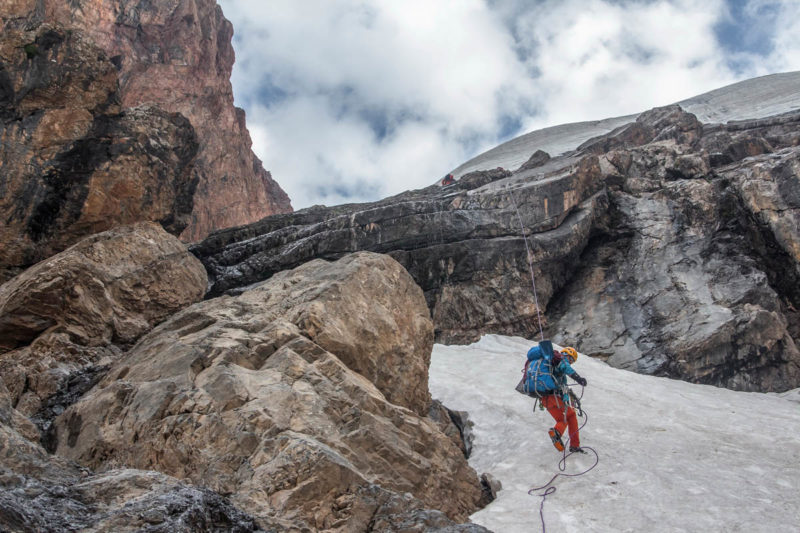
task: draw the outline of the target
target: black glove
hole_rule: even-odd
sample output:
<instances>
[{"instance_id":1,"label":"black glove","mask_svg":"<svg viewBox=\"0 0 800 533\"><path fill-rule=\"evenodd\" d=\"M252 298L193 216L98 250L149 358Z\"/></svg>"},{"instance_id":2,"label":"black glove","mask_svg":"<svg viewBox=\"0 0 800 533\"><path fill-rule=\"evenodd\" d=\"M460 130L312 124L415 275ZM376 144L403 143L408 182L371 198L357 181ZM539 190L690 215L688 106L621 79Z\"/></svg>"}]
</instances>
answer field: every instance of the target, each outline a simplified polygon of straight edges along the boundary
<instances>
[{"instance_id":1,"label":"black glove","mask_svg":"<svg viewBox=\"0 0 800 533\"><path fill-rule=\"evenodd\" d=\"M573 379L579 384L584 387L587 385L587 380L577 374L573 374Z\"/></svg>"}]
</instances>

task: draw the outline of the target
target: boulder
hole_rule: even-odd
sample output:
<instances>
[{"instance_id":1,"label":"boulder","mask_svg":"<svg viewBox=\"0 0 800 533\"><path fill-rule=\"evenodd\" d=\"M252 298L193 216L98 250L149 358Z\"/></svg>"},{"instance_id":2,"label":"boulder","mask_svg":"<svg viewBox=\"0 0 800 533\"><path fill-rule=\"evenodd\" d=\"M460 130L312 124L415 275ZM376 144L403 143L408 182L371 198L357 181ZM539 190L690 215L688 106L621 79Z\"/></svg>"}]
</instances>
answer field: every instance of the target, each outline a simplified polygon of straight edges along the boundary
<instances>
[{"instance_id":1,"label":"boulder","mask_svg":"<svg viewBox=\"0 0 800 533\"><path fill-rule=\"evenodd\" d=\"M86 532L121 531L129 532L140 531L186 532L227 531L248 532L257 530L254 520L236 508L225 498L209 490L191 486L159 473L126 469L110 471L95 475L62 458L48 454L8 420L16 418L30 424L24 416L14 412L0 380L0 530L12 532L43 531L62 533L79 529Z\"/></svg>"},{"instance_id":2,"label":"boulder","mask_svg":"<svg viewBox=\"0 0 800 533\"><path fill-rule=\"evenodd\" d=\"M171 314L202 298L208 280L204 269L179 240L154 223L143 222L97 234L38 264L0 286L0 375L10 393L13 405L27 416L49 419L93 385L97 375L143 334ZM44 408L55 409L53 413L39 413Z\"/></svg>"},{"instance_id":3,"label":"boulder","mask_svg":"<svg viewBox=\"0 0 800 533\"><path fill-rule=\"evenodd\" d=\"M428 417L427 370L432 342L432 327L422 292L400 265L387 256L358 252L333 263L317 260L281 274L236 296L224 296L192 305L164 322L142 338L91 391L57 418L57 453L91 468L128 467L159 471L231 496L234 504L257 517L302 522L311 530L365 530L377 508L390 500L374 497L373 484L392 495L410 494L403 509L435 509L461 523L476 509L481 496L480 483L460 450Z\"/></svg>"},{"instance_id":4,"label":"boulder","mask_svg":"<svg viewBox=\"0 0 800 533\"><path fill-rule=\"evenodd\" d=\"M551 158L550 154L542 150L536 150L531 156L525 163L519 167L518 171L534 169L540 167L549 161Z\"/></svg>"}]
</instances>

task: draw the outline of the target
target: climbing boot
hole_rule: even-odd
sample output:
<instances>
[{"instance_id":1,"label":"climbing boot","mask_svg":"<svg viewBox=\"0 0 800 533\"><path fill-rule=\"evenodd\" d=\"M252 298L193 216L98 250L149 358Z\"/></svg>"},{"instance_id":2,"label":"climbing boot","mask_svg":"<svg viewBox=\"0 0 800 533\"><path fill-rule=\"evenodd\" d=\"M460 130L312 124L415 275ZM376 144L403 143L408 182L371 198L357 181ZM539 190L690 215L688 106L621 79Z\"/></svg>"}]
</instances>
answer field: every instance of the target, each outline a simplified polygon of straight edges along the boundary
<instances>
[{"instance_id":1,"label":"climbing boot","mask_svg":"<svg viewBox=\"0 0 800 533\"><path fill-rule=\"evenodd\" d=\"M586 454L587 452L583 449L580 447L578 447L570 446L569 451L571 453L577 453Z\"/></svg>"},{"instance_id":2,"label":"climbing boot","mask_svg":"<svg viewBox=\"0 0 800 533\"><path fill-rule=\"evenodd\" d=\"M549 429L549 435L555 448L559 451L563 452L565 448L561 438L560 433L554 428Z\"/></svg>"}]
</instances>

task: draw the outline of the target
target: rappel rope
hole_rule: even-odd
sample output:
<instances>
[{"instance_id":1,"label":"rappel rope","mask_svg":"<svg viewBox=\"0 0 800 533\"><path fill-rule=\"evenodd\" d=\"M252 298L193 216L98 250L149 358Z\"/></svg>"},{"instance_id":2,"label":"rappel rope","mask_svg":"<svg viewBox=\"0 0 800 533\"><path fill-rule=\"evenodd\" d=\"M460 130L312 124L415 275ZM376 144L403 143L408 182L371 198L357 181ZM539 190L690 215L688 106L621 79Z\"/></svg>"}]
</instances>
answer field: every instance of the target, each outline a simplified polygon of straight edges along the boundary
<instances>
[{"instance_id":1,"label":"rappel rope","mask_svg":"<svg viewBox=\"0 0 800 533\"><path fill-rule=\"evenodd\" d=\"M577 477L585 474L597 466L599 459L597 452L593 448L582 445L581 449L593 452L595 460L591 466L582 472L570 474L566 473L566 459L577 452L567 452L566 445L562 453L562 457L558 464L559 471L544 485L529 490L528 494L533 495L539 491L545 490L539 495L542 499L539 511L542 527L542 533L546 533L546 526L543 513L543 509L547 496L555 493L557 489L552 484L559 476L570 477ZM521 215L513 194L509 188L508 195L516 212L525 245L537 313L537 318L541 340L544 340L542 323L531 253ZM576 398L570 393L577 405L577 416L584 419L578 429L579 433L588 421L588 414L581 408L580 403L583 393L583 387L580 398ZM564 423L567 424L567 413L568 403L561 400L564 405L563 414ZM537 403L541 406L541 399L538 394L534 406L535 412ZM567 436L567 446L570 444L569 436ZM537 367L537 379L539 370Z\"/></svg>"},{"instance_id":2,"label":"rappel rope","mask_svg":"<svg viewBox=\"0 0 800 533\"><path fill-rule=\"evenodd\" d=\"M521 231L525 245L531 279L537 314L537 320L539 328L541 340L544 340L543 330L539 304L535 281L535 277L532 262L532 255L525 232L525 230L520 213L511 190L509 190L508 194L517 215Z\"/></svg>"},{"instance_id":3,"label":"rappel rope","mask_svg":"<svg viewBox=\"0 0 800 533\"><path fill-rule=\"evenodd\" d=\"M437 227L440 239L440 245L443 249L445 247L445 243L443 233L441 220L445 211L444 207L441 206L440 210L434 212L433 220ZM449 284L450 278L448 271L448 261L445 257L443 252L442 262L443 266L442 272L444 279L444 283L441 287L441 294L443 297L444 287ZM436 223L437 214L440 220L439 223Z\"/></svg>"}]
</instances>

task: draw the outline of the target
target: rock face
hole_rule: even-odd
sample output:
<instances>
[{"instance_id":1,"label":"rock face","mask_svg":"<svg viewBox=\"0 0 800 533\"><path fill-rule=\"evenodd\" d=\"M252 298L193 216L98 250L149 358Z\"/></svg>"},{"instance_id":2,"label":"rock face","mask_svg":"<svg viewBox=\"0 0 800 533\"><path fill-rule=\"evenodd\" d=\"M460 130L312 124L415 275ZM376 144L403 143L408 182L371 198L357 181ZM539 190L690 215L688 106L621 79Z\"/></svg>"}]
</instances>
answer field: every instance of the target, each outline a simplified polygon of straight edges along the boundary
<instances>
[{"instance_id":1,"label":"rock face","mask_svg":"<svg viewBox=\"0 0 800 533\"><path fill-rule=\"evenodd\" d=\"M8 388L12 405L25 415L47 422L94 384L96 374L121 355L122 350L166 317L202 298L208 280L203 267L185 248L183 244L154 223L138 223L94 235L25 271L0 287L0 375Z\"/></svg>"},{"instance_id":2,"label":"rock face","mask_svg":"<svg viewBox=\"0 0 800 533\"><path fill-rule=\"evenodd\" d=\"M0 215L5 223L0 228L0 283L23 268L70 246L86 235L141 220L158 221L169 231L178 235L188 224L197 180L194 166L198 145L194 131L185 117L150 106L124 109L120 107L116 71L103 52L77 32L41 24L31 31L5 28L0 44L0 186Z\"/></svg>"},{"instance_id":3,"label":"rock face","mask_svg":"<svg viewBox=\"0 0 800 533\"><path fill-rule=\"evenodd\" d=\"M690 118L673 110L661 139L627 151L613 150L604 155L623 185L610 191L610 210L584 254L583 268L553 308L555 340L575 342L588 352L605 356L612 365L649 373L654 372L741 390L787 390L800 384L800 357L796 342L800 328L798 283L800 279L800 212L799 165L800 117L796 114L765 120L703 128L702 138Z\"/></svg>"},{"instance_id":4,"label":"rock face","mask_svg":"<svg viewBox=\"0 0 800 533\"><path fill-rule=\"evenodd\" d=\"M153 2L149 0L123 0L113 7L104 5L86 9L58 0L47 0L45 20L57 20L83 31L104 51L119 71L121 104L126 108L149 104L186 117L195 129L199 144L196 172L198 183L191 219L181 238L192 242L202 238L212 230L256 221L268 215L292 211L289 199L251 150L251 139L246 128L244 110L234 107L230 77L234 60L232 41L233 29L215 0L180 0L169 2Z\"/></svg>"},{"instance_id":5,"label":"rock face","mask_svg":"<svg viewBox=\"0 0 800 533\"><path fill-rule=\"evenodd\" d=\"M229 78L234 58L231 44L232 28L213 0L186 0L178 2L131 1L85 5L70 2L21 0L4 7L0 17L0 166L0 214L5 222L0 231L0 282L78 241L82 236L141 220L158 221L167 230L188 240L198 239L213 229L255 221L269 214L291 211L289 200L252 152L243 111L234 107Z\"/></svg>"},{"instance_id":6,"label":"rock face","mask_svg":"<svg viewBox=\"0 0 800 533\"><path fill-rule=\"evenodd\" d=\"M473 341L486 331L532 335L538 331L537 310L531 290L526 245L521 236L514 201L522 208L520 215L529 235L530 256L534 262L540 297L546 301L568 276L589 236L595 209L605 200L592 177L600 174L595 159L586 163L574 161L576 168L562 179L544 180L520 186L512 180L510 171L497 170L469 175L446 189L434 186L370 204L306 209L290 215L271 217L250 226L217 232L192 249L210 271L210 296L250 284L315 257L336 258L361 248L389 254L404 265L425 293L437 330L437 341ZM569 246L554 248L551 242L566 242Z\"/></svg>"},{"instance_id":7,"label":"rock face","mask_svg":"<svg viewBox=\"0 0 800 533\"><path fill-rule=\"evenodd\" d=\"M427 387L427 370L434 333L422 292L403 268L387 256L359 252L332 263L314 260L234 296L224 296L190 306L154 329L112 367L99 384L57 419L57 453L91 468L130 467L155 470L228 494L238 507L264 521L280 523L286 530L333 531L393 530L399 524L430 530L454 526L452 520L462 522L476 509L481 497L480 482L457 445L426 417L430 403Z\"/></svg>"},{"instance_id":8,"label":"rock face","mask_svg":"<svg viewBox=\"0 0 800 533\"><path fill-rule=\"evenodd\" d=\"M636 121L587 142L574 151L552 159L536 153L526 168L511 172L500 169L469 174L449 188L433 186L369 204L308 209L213 234L191 249L209 269L212 295L237 289L317 257L334 258L360 249L388 253L402 264L424 290L440 342L470 342L485 332L539 337L539 317L548 337L609 359L609 363L640 371L745 390L784 390L800 386L800 357L796 343L800 329L800 293L798 166L800 162L800 116L796 112L764 119L716 125L700 123L695 116L672 106L643 113ZM531 288L535 283L539 307Z\"/></svg>"}]
</instances>

